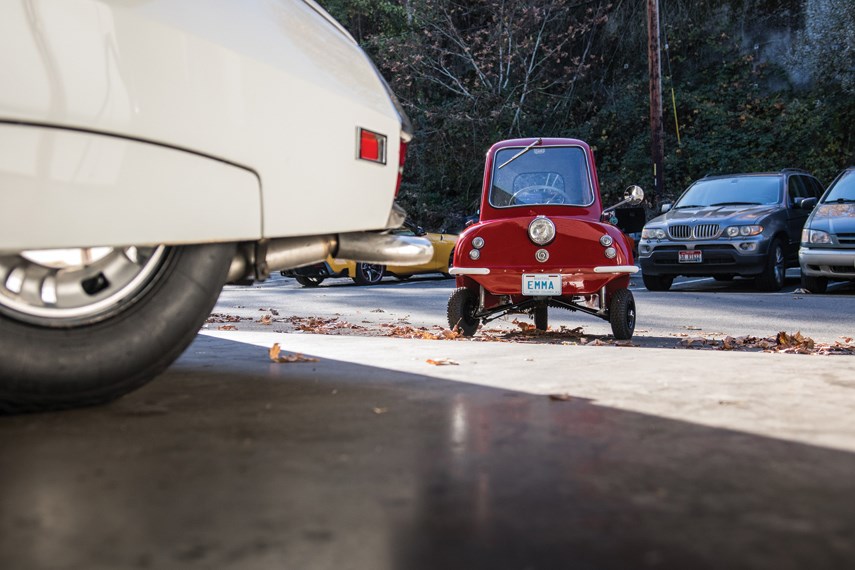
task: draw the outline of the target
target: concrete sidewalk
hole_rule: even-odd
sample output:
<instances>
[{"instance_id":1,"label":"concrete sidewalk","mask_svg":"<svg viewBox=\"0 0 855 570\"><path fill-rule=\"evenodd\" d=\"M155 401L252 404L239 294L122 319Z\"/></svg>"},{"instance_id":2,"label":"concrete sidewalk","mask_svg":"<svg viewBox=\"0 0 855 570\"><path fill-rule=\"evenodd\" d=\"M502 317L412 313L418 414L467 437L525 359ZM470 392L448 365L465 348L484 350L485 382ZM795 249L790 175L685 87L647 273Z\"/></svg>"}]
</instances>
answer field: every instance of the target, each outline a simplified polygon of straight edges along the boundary
<instances>
[{"instance_id":1,"label":"concrete sidewalk","mask_svg":"<svg viewBox=\"0 0 855 570\"><path fill-rule=\"evenodd\" d=\"M614 408L798 442L855 452L855 357L604 346L566 346L458 341L440 341L305 334L203 331L206 336L258 346L257 361L267 361L267 348L278 342L284 351L303 353L340 364L348 363L531 394L548 395L564 394ZM203 364L208 356L198 342L183 358L184 362ZM238 362L246 353L236 345L234 353L217 355ZM286 377L290 367L313 366L312 364L277 364ZM456 364L433 366L426 361L450 359ZM341 366L330 373L345 374Z\"/></svg>"}]
</instances>

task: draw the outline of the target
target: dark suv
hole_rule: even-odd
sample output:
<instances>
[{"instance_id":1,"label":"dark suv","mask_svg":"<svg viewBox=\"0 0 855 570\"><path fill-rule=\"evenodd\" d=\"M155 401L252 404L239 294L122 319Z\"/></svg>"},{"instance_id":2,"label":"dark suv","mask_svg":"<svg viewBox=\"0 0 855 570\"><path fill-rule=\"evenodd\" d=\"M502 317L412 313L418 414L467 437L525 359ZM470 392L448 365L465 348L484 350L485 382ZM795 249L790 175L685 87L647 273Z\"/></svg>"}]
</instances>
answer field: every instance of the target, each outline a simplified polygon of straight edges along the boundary
<instances>
[{"instance_id":1,"label":"dark suv","mask_svg":"<svg viewBox=\"0 0 855 570\"><path fill-rule=\"evenodd\" d=\"M662 204L662 214L645 224L639 246L639 259L645 286L652 291L668 290L676 276L712 276L719 280L729 280L736 276L753 277L758 290L777 291L783 286L786 267L798 266L798 248L804 223L823 190L821 183L809 173L800 170L786 169L776 173L756 173L706 177L693 183L674 204Z\"/></svg>"}]
</instances>

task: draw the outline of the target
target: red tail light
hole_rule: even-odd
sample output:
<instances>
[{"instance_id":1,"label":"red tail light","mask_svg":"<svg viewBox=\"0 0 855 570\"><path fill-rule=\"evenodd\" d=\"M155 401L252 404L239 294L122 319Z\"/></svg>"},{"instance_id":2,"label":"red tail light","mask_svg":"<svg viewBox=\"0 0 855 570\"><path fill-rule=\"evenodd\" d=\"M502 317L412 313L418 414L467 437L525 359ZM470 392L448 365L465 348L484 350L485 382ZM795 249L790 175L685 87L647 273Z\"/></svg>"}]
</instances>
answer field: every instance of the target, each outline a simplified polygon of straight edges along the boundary
<instances>
[{"instance_id":1,"label":"red tail light","mask_svg":"<svg viewBox=\"0 0 855 570\"><path fill-rule=\"evenodd\" d=\"M408 143L401 138L400 144L399 165L397 183L395 194L396 198L400 190L406 157Z\"/></svg>"},{"instance_id":2,"label":"red tail light","mask_svg":"<svg viewBox=\"0 0 855 570\"><path fill-rule=\"evenodd\" d=\"M358 158L369 161L386 164L386 136L375 132L360 128L359 131L359 139Z\"/></svg>"}]
</instances>

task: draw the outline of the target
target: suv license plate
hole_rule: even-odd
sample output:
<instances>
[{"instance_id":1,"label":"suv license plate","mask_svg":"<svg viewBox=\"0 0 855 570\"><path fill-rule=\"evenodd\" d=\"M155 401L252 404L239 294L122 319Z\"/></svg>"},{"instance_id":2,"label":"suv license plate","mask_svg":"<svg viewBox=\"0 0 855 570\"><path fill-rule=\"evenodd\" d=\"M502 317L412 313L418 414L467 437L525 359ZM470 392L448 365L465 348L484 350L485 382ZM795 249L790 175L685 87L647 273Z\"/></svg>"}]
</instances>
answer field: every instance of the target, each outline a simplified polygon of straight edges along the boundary
<instances>
[{"instance_id":1,"label":"suv license plate","mask_svg":"<svg viewBox=\"0 0 855 570\"><path fill-rule=\"evenodd\" d=\"M562 294L562 283L560 274L522 274L522 295L529 296L557 296Z\"/></svg>"},{"instance_id":2,"label":"suv license plate","mask_svg":"<svg viewBox=\"0 0 855 570\"><path fill-rule=\"evenodd\" d=\"M687 250L683 251L678 251L678 259L679 263L702 263L702 250Z\"/></svg>"}]
</instances>

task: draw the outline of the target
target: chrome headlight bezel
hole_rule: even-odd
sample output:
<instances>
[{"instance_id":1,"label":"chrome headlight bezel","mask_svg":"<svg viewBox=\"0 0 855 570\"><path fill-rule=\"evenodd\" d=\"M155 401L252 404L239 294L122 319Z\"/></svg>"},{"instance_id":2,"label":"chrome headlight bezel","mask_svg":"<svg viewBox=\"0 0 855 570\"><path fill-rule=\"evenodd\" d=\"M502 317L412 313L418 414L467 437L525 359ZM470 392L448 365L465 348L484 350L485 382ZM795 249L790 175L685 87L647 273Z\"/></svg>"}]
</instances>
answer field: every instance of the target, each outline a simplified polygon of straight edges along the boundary
<instances>
[{"instance_id":1,"label":"chrome headlight bezel","mask_svg":"<svg viewBox=\"0 0 855 570\"><path fill-rule=\"evenodd\" d=\"M554 222L545 216L539 215L530 222L527 232L529 238L534 244L543 246L549 244L555 239L556 233L556 228Z\"/></svg>"},{"instance_id":2,"label":"chrome headlight bezel","mask_svg":"<svg viewBox=\"0 0 855 570\"><path fill-rule=\"evenodd\" d=\"M642 229L642 239L667 239L667 233L664 228L654 227L648 228L646 227Z\"/></svg>"},{"instance_id":3,"label":"chrome headlight bezel","mask_svg":"<svg viewBox=\"0 0 855 570\"><path fill-rule=\"evenodd\" d=\"M743 237L750 237L758 235L762 233L764 229L762 225L740 225L738 226L728 226L723 233L728 237L732 238Z\"/></svg>"}]
</instances>

